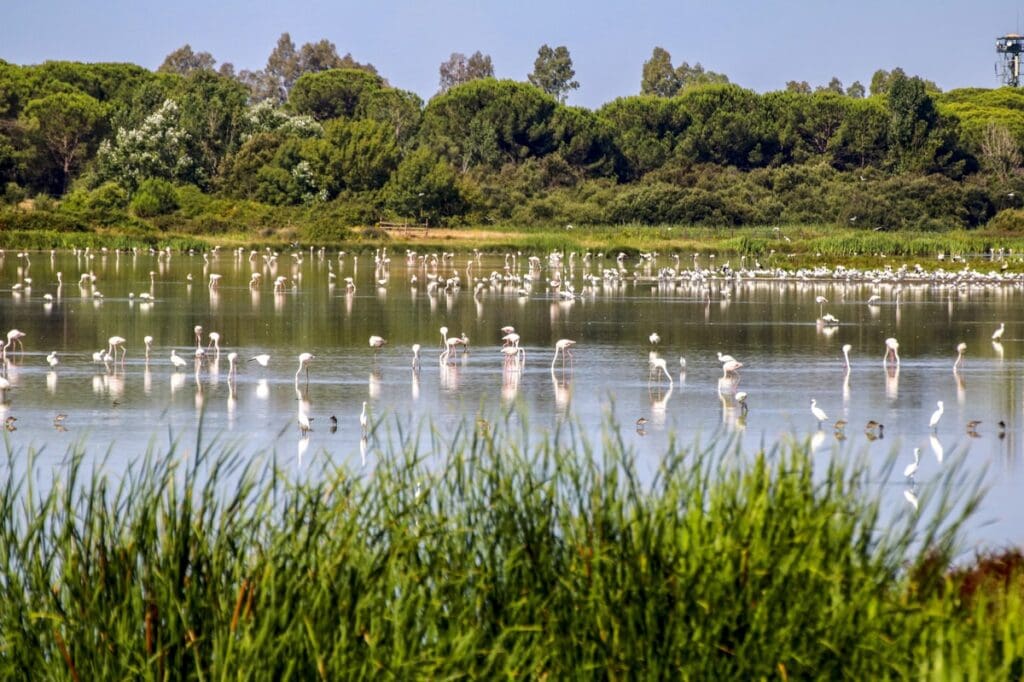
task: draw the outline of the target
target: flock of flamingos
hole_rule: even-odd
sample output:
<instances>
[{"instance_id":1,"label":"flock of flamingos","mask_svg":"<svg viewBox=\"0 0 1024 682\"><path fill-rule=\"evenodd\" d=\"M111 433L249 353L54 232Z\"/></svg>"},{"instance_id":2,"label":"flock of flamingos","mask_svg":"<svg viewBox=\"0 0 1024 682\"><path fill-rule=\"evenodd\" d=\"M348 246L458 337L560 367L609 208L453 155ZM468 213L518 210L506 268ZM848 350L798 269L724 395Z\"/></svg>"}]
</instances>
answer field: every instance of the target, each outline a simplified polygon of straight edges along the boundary
<instances>
[{"instance_id":1,"label":"flock of flamingos","mask_svg":"<svg viewBox=\"0 0 1024 682\"><path fill-rule=\"evenodd\" d=\"M710 293L708 283L716 280L770 277L781 280L826 274L821 272L792 272L766 270L757 263L750 269L742 259L740 268L734 270L728 265L701 267L695 255L692 270L682 270L678 254L674 256L674 266L651 269L658 256L644 253L632 271L625 264L625 254L618 254L613 268L600 267L599 274L584 274L582 287L649 276L662 280L694 283ZM493 271L489 277L473 276L474 263L479 264L479 253L474 253L468 260L466 279L473 284L474 298L503 278L527 292L532 282L540 281L540 258L530 257L527 275L519 275L518 254L506 254L504 276ZM452 261L452 275L427 274L427 290L449 290L463 285L454 263L454 254L420 256L410 251L406 258L410 266L432 264L435 269ZM572 271L577 253L570 254L567 261L561 253L548 256L550 275L546 281L547 288L561 299L579 296L569 278L562 275L565 270ZM745 415L748 409L748 393L737 390L739 373L744 364L730 355L717 352L723 375L718 388L727 391ZM522 371L526 354L514 327L506 326L500 329L505 372ZM928 274L918 270L852 271L841 267L826 272L829 277L840 275L862 279L894 277L950 277L945 274ZM653 332L648 338L653 349L649 356L649 382L660 382L663 375L672 386L673 380L667 361L657 353L660 336ZM121 336L109 336L107 347L93 353L93 361L105 363L125 363L127 340ZM464 335L449 335L447 327L440 327L440 363L445 366L461 348L467 349L470 340ZM220 335L216 332L207 333L205 347L202 326L194 326L196 348L191 352L197 365L208 352L221 356ZM553 375L558 366L572 370L574 339L563 338L556 341L550 365ZM0 351L3 367L6 371L8 355L24 351L25 332L11 328ZM276 260L279 254L251 251L248 259L255 265L250 287L260 286L261 273L256 271L261 257L265 265ZM887 338L882 364L887 368L899 368L899 341ZM389 260L386 250L379 250L374 259L375 279L385 285ZM308 382L309 366L316 356L307 352L299 355L295 378L296 390L304 371ZM301 401L296 421L303 437L311 430L311 418ZM19 292L31 286L31 279L23 274L28 272L29 253L17 254L25 263L22 279L12 286L12 291ZM839 320L824 312L825 297L818 296L819 312L818 325L836 325ZM810 411L820 430L821 424L829 421L827 413L811 398ZM234 382L237 373L238 353L227 352L229 384ZM190 362L173 348L167 359L178 370L185 368ZM389 342L381 336L371 335L367 344L375 355ZM904 474L913 483L921 453L915 448L913 462L906 467ZM939 401L928 425L934 432L943 416L943 402ZM954 281L991 278L965 268ZM885 425L868 421L865 433L882 437ZM418 371L422 348L420 344L412 344L412 369ZM0 375L0 398L5 403L11 384L6 376ZM364 401L359 424L364 438L370 425ZM153 336L143 337L147 367L153 352ZM963 360L967 345L959 343L953 370L957 371ZM267 368L270 354L257 354L247 359ZM56 368L61 361L52 350L45 358L51 368ZM288 277L277 277L274 281L275 292L288 286ZM213 289L219 286L221 274L209 273L209 287ZM995 344L999 342L1005 330L1004 323L990 336ZM852 347L848 344L842 347L848 375L850 368L849 353ZM905 492L908 501L916 507L917 501L914 488ZM580 260L589 268L595 256L588 251ZM96 277L90 272L81 274L80 286ZM841 437L845 420L834 422L837 437ZM95 256L87 248L74 254L89 259ZM352 277L345 277L345 287L353 292L355 285ZM642 434L647 419L641 417L637 422L637 431ZM332 267L329 274L332 286L337 277ZM685 372L687 360L680 358L680 368ZM143 293L139 299L150 300L153 295ZM234 256L241 258L245 251L237 249ZM57 272L58 287L63 285L62 276ZM210 266L209 255L203 254L204 263ZM314 252L311 248L310 253L324 257L324 251ZM604 254L595 254L598 262L604 258ZM336 427L336 420L331 417L332 427ZM339 264L345 252L339 252ZM43 299L53 301L49 293ZM646 260L647 270L640 271ZM162 257L165 252L153 252Z\"/></svg>"}]
</instances>

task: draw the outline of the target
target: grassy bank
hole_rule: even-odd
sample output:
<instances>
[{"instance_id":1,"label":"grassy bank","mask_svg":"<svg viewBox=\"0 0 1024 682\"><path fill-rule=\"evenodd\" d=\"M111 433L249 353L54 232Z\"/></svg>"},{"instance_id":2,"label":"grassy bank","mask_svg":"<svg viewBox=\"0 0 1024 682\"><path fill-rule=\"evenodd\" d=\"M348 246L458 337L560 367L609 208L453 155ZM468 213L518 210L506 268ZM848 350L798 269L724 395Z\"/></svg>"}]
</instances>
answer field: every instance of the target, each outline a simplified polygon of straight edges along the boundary
<instances>
[{"instance_id":1,"label":"grassy bank","mask_svg":"<svg viewBox=\"0 0 1024 682\"><path fill-rule=\"evenodd\" d=\"M394 435L381 446L372 474L331 465L299 482L269 461L243 461L222 446L154 451L117 482L84 467L82 451L72 452L58 472L60 484L40 493L29 479L4 473L0 488L0 676L6 679L217 679L229 677L279 679L505 677L807 678L902 679L952 675L991 679L1019 674L1024 657L1024 597L1019 571L949 570L963 522L976 503L955 464L918 493L931 521L923 524L909 506L883 521L880 486L862 458L813 456L801 446L782 445L766 453L743 455L727 447L669 449L648 483L613 429L605 434L600 458L571 425L559 434L531 437L528 426L497 424L490 428ZM25 470L25 452L9 452L7 469Z\"/></svg>"},{"instance_id":2,"label":"grassy bank","mask_svg":"<svg viewBox=\"0 0 1024 682\"><path fill-rule=\"evenodd\" d=\"M623 251L631 256L641 252L678 253L687 259L680 264L688 268L693 254L712 254L733 259L734 268L744 256L746 266L794 268L818 265L868 267L913 263L928 268L959 268L962 261L982 270L989 267L995 253L997 264L1015 272L1024 271L1024 234L991 230L936 232L879 232L819 226L756 227L724 229L678 226L589 226L557 229L515 226L431 228L425 233L386 232L375 228L353 228L337 238L304 239L292 229L266 230L259 235L246 232L224 232L214 235L175 231L173 227L161 230L119 227L106 227L83 231L0 229L0 248L46 250L54 248L161 248L206 250L218 245L224 248L262 248L287 249L296 244L359 252L385 247L402 254L406 249L467 252L475 250L498 254L511 251L540 255L553 251L604 254L608 259Z\"/></svg>"}]
</instances>

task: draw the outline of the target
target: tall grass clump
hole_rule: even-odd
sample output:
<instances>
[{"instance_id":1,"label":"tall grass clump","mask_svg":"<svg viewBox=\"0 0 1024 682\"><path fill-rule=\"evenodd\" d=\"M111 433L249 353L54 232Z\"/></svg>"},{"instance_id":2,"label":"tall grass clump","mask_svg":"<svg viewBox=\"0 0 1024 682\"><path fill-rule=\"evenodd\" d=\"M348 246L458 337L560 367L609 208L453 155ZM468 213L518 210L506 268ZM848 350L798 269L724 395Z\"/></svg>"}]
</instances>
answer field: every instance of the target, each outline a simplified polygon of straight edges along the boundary
<instances>
[{"instance_id":1,"label":"tall grass clump","mask_svg":"<svg viewBox=\"0 0 1024 682\"><path fill-rule=\"evenodd\" d=\"M902 679L976 666L981 672L1009 670L1007 638L1024 634L1018 604L988 592L986 605L966 606L949 570L963 525L979 499L955 465L920 491L922 517L900 501L887 509L878 477L864 457L813 455L805 445L785 444L747 455L728 444L670 448L648 471L611 427L596 446L570 425L539 436L521 419L459 428L453 434L427 428L404 431L400 425L377 439L372 470L335 466L323 451L320 469L296 475L293 463L280 468L272 454L249 460L221 444L153 451L113 479L78 446L43 490L31 473L39 468L32 454L10 448L0 484L0 676L4 679L302 679L483 677L749 679L757 678ZM998 629L986 614L1002 616Z\"/></svg>"}]
</instances>

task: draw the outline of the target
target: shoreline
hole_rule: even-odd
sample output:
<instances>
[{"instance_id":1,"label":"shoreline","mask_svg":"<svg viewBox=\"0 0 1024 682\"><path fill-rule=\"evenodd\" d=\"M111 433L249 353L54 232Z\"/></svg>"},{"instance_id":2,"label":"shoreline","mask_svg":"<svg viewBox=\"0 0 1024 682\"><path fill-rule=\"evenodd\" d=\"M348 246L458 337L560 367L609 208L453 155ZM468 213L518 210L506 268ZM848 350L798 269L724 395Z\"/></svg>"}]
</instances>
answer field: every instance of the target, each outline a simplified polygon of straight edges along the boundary
<instances>
[{"instance_id":1,"label":"shoreline","mask_svg":"<svg viewBox=\"0 0 1024 682\"><path fill-rule=\"evenodd\" d=\"M720 229L685 226L569 226L560 230L531 227L496 226L492 227L429 227L427 234L386 233L378 228L355 228L346 239L296 240L275 234L267 237L241 232L213 235L188 234L184 232L110 228L87 231L28 230L0 229L0 249L39 251L79 248L128 250L146 248L202 251L217 248L247 249L328 248L360 253L387 247L397 254L410 250L437 250L498 255L513 251L532 254L586 252L612 260L621 252L630 257L651 252L689 257L711 255L757 261L765 267L789 270L812 267L880 268L913 264L927 269L950 268L998 262L1003 271L1024 272L1024 234L982 230L938 232L878 232L819 226L785 226Z\"/></svg>"}]
</instances>

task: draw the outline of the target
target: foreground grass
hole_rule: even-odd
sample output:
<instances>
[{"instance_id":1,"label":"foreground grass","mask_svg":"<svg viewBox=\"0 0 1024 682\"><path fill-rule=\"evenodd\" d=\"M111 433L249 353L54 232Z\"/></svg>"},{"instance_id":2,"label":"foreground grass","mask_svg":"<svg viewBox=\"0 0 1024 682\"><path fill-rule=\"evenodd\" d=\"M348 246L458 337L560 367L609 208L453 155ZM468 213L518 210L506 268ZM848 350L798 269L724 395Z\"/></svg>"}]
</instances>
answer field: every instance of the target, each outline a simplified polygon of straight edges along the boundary
<instances>
[{"instance_id":1,"label":"foreground grass","mask_svg":"<svg viewBox=\"0 0 1024 682\"><path fill-rule=\"evenodd\" d=\"M789 445L747 456L726 446L668 450L653 475L643 476L614 429L605 434L599 456L573 428L538 438L525 426L394 435L382 446L372 474L330 466L298 482L267 460L243 461L224 447L154 451L115 481L84 468L85 453L71 452L56 484L41 492L24 472L26 453L11 451L0 489L0 677L6 679L299 679L484 677L736 679L968 677L990 679L1019 675L1024 653L1024 599L1016 569L992 583L985 572L948 573L962 525L978 501L954 466L919 492L928 524L906 507L883 518L879 484L864 460L838 455L817 460L802 446ZM969 575L971 598L961 596Z\"/></svg>"}]
</instances>

